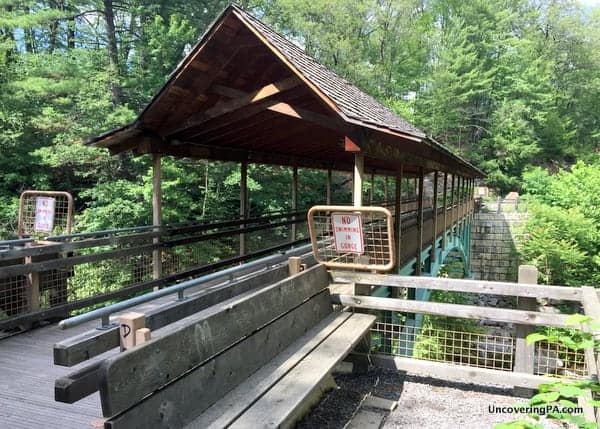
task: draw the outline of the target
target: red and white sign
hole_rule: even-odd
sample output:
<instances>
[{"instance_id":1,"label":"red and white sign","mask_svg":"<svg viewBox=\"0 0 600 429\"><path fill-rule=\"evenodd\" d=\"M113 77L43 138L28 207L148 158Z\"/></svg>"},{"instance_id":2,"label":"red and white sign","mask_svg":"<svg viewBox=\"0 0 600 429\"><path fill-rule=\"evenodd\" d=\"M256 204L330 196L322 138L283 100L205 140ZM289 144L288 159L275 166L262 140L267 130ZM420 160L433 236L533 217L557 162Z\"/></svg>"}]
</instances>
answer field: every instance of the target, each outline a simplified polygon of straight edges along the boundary
<instances>
[{"instance_id":1,"label":"red and white sign","mask_svg":"<svg viewBox=\"0 0 600 429\"><path fill-rule=\"evenodd\" d=\"M364 253L362 222L361 214L353 213L332 213L331 218L335 247L338 252L362 254Z\"/></svg>"},{"instance_id":2,"label":"red and white sign","mask_svg":"<svg viewBox=\"0 0 600 429\"><path fill-rule=\"evenodd\" d=\"M34 231L39 232L52 232L54 224L55 206L55 198L47 197L36 197L35 215L34 226Z\"/></svg>"}]
</instances>

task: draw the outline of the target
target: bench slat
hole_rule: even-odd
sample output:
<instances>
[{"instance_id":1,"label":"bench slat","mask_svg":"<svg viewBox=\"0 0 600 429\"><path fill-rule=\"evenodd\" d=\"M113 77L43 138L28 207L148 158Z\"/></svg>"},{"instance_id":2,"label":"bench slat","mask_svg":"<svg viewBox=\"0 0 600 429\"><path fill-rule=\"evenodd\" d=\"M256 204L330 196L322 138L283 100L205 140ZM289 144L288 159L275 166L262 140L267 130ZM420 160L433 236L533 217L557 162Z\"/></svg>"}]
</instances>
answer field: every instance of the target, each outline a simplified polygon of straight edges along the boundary
<instances>
[{"instance_id":1,"label":"bench slat","mask_svg":"<svg viewBox=\"0 0 600 429\"><path fill-rule=\"evenodd\" d=\"M325 290L318 295L244 339L238 343L146 398L135 406L107 421L104 427L116 429L175 427L183 427L219 399L284 350L296 339L304 334L332 312L329 291ZM182 353L184 349L170 349L170 354ZM231 326L233 316L225 327Z\"/></svg>"},{"instance_id":2,"label":"bench slat","mask_svg":"<svg viewBox=\"0 0 600 429\"><path fill-rule=\"evenodd\" d=\"M345 312L343 313L333 313L291 345L285 350L212 406L185 428L189 429L202 429L223 428L231 423L292 369L353 314Z\"/></svg>"},{"instance_id":3,"label":"bench slat","mask_svg":"<svg viewBox=\"0 0 600 429\"><path fill-rule=\"evenodd\" d=\"M282 280L288 276L288 266L283 266L231 283L222 284L226 280L222 279L206 284L207 289L193 294L183 301L177 301L148 312L146 316L147 327L153 331L204 309L212 305L253 289ZM54 344L54 365L72 366L120 346L119 333L119 328L116 327L102 331L94 329Z\"/></svg>"},{"instance_id":4,"label":"bench slat","mask_svg":"<svg viewBox=\"0 0 600 429\"><path fill-rule=\"evenodd\" d=\"M324 266L317 266L259 290L246 293L216 305L165 327L160 337L113 357L106 359L99 370L99 387L104 416L112 416L136 404L143 398L245 337L327 287L328 277ZM312 327L317 321L313 320Z\"/></svg>"},{"instance_id":5,"label":"bench slat","mask_svg":"<svg viewBox=\"0 0 600 429\"><path fill-rule=\"evenodd\" d=\"M207 288L188 297L184 300L172 302L149 312L146 318L146 324L154 333L155 338L162 336L162 331L155 331L167 325L218 303L262 286L274 283L288 277L288 266L282 266L232 283L222 284L222 279L214 285L207 284ZM96 329L56 344L54 350L55 364L71 366L119 346L119 328L115 327L104 332ZM98 391L98 371L103 361L99 361L88 365L84 368L62 377L57 378L55 382L55 400L59 402L74 403L93 393ZM85 372L85 377L80 376Z\"/></svg>"},{"instance_id":6,"label":"bench slat","mask_svg":"<svg viewBox=\"0 0 600 429\"><path fill-rule=\"evenodd\" d=\"M236 420L230 427L247 429L264 428L291 427L300 416L303 401L310 396L317 390L336 364L348 354L370 328L375 320L375 316L364 314L355 314L324 341L249 409Z\"/></svg>"}]
</instances>

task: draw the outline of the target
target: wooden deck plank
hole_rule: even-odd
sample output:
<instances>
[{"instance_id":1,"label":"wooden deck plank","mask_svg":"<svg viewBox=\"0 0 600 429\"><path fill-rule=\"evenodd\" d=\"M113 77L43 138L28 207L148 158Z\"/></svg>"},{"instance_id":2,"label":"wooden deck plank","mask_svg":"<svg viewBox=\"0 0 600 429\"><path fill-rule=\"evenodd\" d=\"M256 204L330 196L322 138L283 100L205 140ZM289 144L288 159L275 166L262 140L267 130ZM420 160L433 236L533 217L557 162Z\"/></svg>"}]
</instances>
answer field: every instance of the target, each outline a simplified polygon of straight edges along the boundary
<instances>
[{"instance_id":1,"label":"wooden deck plank","mask_svg":"<svg viewBox=\"0 0 600 429\"><path fill-rule=\"evenodd\" d=\"M55 379L66 375L91 363L99 361L118 352L117 348L72 367L61 367L53 364L53 345L66 339L93 329L98 325L99 321L92 321L67 330L61 330L54 324L0 339L0 405L0 428L46 429L52 427L60 427L64 429L97 428L102 426L101 408L98 394L94 394L74 404L65 404L54 401L54 385ZM159 307L173 302L178 298L176 293L133 308L127 311L148 312ZM198 292L201 288L191 288L188 293Z\"/></svg>"}]
</instances>

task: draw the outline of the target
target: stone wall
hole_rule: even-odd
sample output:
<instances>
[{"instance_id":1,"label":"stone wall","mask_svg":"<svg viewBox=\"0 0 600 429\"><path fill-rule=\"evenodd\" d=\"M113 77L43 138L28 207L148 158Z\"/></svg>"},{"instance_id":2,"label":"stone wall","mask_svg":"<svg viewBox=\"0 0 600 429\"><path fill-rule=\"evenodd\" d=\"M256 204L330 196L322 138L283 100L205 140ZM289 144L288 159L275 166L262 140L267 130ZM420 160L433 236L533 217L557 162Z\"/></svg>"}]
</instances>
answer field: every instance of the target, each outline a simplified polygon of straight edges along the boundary
<instances>
[{"instance_id":1,"label":"stone wall","mask_svg":"<svg viewBox=\"0 0 600 429\"><path fill-rule=\"evenodd\" d=\"M479 280L506 281L517 282L518 262L515 247L515 237L521 233L521 228L527 217L527 213L502 213L480 212L474 215L471 240L472 246L472 252L471 269L474 279Z\"/></svg>"}]
</instances>

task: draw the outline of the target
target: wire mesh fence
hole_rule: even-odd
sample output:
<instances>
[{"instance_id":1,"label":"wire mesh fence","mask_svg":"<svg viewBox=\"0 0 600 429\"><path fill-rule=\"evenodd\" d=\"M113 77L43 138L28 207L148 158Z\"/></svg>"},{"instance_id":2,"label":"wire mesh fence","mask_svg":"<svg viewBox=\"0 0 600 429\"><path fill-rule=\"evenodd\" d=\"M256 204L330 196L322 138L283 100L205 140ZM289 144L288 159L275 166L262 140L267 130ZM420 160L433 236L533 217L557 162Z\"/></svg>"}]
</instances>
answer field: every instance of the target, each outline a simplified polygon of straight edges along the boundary
<instances>
[{"instance_id":1,"label":"wire mesh fence","mask_svg":"<svg viewBox=\"0 0 600 429\"><path fill-rule=\"evenodd\" d=\"M27 276L23 275L18 276L13 276L6 278L0 280L0 321L28 312L30 309L27 284Z\"/></svg>"},{"instance_id":2,"label":"wire mesh fence","mask_svg":"<svg viewBox=\"0 0 600 429\"><path fill-rule=\"evenodd\" d=\"M313 250L316 260L330 267L354 269L387 271L393 267L395 263L394 235L392 215L387 209L376 207L322 206L315 206L308 212L308 220Z\"/></svg>"},{"instance_id":3,"label":"wire mesh fence","mask_svg":"<svg viewBox=\"0 0 600 429\"><path fill-rule=\"evenodd\" d=\"M582 378L587 376L587 369L584 351L580 349L579 350L571 349L559 343L555 342L542 341L535 344L535 349L534 372L541 375L562 376L573 378Z\"/></svg>"},{"instance_id":4,"label":"wire mesh fence","mask_svg":"<svg viewBox=\"0 0 600 429\"><path fill-rule=\"evenodd\" d=\"M418 315L414 318L391 312L381 312L371 331L371 348L373 352L388 355L412 358L506 371L514 370L516 344L514 326L508 325L483 326L476 322L464 319L445 318L441 320L433 317ZM584 356L584 351L571 349L561 344L543 341L535 344L534 363L534 374L574 378L580 378L588 376Z\"/></svg>"},{"instance_id":5,"label":"wire mesh fence","mask_svg":"<svg viewBox=\"0 0 600 429\"><path fill-rule=\"evenodd\" d=\"M242 221L221 221L161 227L158 231L155 227L143 227L48 237L43 242L33 241L8 243L0 249L0 329L7 326L22 326L10 321L40 310L54 309L55 316L61 318L67 313L58 311L63 307L69 307L68 311L86 311L95 306L154 287L153 253L159 250L162 267L162 278L180 275L187 276L186 272L226 261L230 258L252 257L253 252L264 252L267 248L288 245L292 240L292 225L294 225L296 239L301 240L309 236L305 216L295 213L281 213ZM244 250L240 248L240 236L243 232L245 240Z\"/></svg>"}]
</instances>

